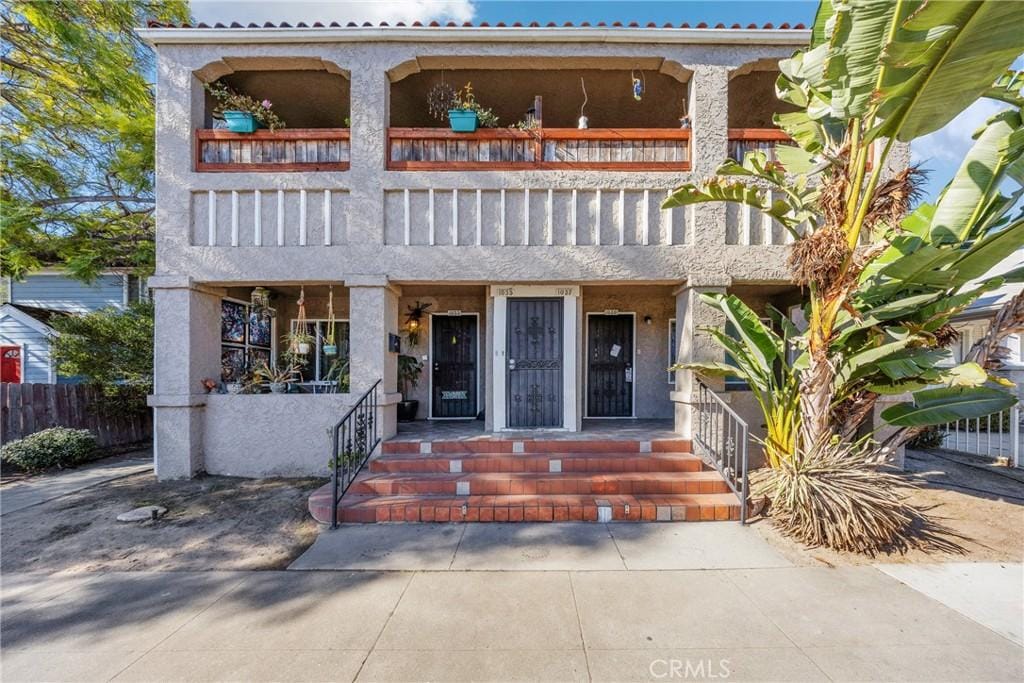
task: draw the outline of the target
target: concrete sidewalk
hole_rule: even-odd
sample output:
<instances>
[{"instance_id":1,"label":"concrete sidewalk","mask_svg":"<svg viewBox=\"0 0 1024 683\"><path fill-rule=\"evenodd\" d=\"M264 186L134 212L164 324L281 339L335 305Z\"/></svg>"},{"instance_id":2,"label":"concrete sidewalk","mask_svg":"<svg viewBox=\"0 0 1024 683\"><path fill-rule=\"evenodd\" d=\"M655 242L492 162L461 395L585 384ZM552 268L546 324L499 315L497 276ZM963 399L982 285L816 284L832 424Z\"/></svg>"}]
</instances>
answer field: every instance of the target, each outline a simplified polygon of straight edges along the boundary
<instances>
[{"instance_id":1,"label":"concrete sidewalk","mask_svg":"<svg viewBox=\"0 0 1024 683\"><path fill-rule=\"evenodd\" d=\"M427 680L661 680L684 677L741 680L1021 680L1021 647L871 567L833 569L784 567L740 570L668 571L449 571L390 572L116 573L82 576L5 576L3 583L2 661L4 681L116 680L121 681L207 680L396 681Z\"/></svg>"},{"instance_id":2,"label":"concrete sidewalk","mask_svg":"<svg viewBox=\"0 0 1024 683\"><path fill-rule=\"evenodd\" d=\"M472 570L509 571L536 570L553 571L735 569L792 566L753 530L732 522L705 522L682 524L622 523L407 524L343 525L335 530L323 530L314 544L288 568L296 570L354 570L445 571Z\"/></svg>"},{"instance_id":3,"label":"concrete sidewalk","mask_svg":"<svg viewBox=\"0 0 1024 683\"><path fill-rule=\"evenodd\" d=\"M135 454L101 461L71 470L50 474L44 474L32 477L24 481L7 485L0 488L0 516L14 512L110 481L135 474L151 471L153 467L152 455L146 451L139 451Z\"/></svg>"}]
</instances>

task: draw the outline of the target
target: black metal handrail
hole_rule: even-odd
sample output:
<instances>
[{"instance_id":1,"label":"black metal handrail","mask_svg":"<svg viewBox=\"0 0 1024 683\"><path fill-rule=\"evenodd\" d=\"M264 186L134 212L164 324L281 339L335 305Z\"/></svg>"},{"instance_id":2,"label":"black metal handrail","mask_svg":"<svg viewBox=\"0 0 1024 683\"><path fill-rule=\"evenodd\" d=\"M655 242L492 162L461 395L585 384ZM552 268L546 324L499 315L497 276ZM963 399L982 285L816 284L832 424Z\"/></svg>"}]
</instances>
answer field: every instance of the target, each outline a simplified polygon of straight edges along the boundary
<instances>
[{"instance_id":1,"label":"black metal handrail","mask_svg":"<svg viewBox=\"0 0 1024 683\"><path fill-rule=\"evenodd\" d=\"M332 470L332 529L338 526L338 504L354 479L381 441L378 428L378 406L377 389L383 380L377 380L357 401L333 428L332 448L330 463Z\"/></svg>"},{"instance_id":2,"label":"black metal handrail","mask_svg":"<svg viewBox=\"0 0 1024 683\"><path fill-rule=\"evenodd\" d=\"M695 379L696 391L696 400L693 404L693 442L704 451L698 454L717 469L733 492L740 498L740 524L746 523L749 485L748 476L748 425L724 400L699 379Z\"/></svg>"}]
</instances>

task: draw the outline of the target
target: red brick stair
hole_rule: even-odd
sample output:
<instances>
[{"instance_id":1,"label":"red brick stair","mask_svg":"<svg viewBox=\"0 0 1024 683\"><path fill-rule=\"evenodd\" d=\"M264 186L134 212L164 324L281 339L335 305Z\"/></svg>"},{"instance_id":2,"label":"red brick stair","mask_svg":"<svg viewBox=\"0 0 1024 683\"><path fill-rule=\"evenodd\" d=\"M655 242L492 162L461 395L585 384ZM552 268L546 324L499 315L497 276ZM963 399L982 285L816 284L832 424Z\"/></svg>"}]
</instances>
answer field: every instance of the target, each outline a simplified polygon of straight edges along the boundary
<instances>
[{"instance_id":1,"label":"red brick stair","mask_svg":"<svg viewBox=\"0 0 1024 683\"><path fill-rule=\"evenodd\" d=\"M689 443L681 440L643 442L614 440L608 441L479 439L474 441L424 442L395 441L383 443L383 454L372 460L354 481L339 505L339 522L440 522L597 521L609 518L613 521L698 521L739 519L739 501L719 474L689 452ZM331 522L331 488L329 484L311 494L308 508L318 521Z\"/></svg>"}]
</instances>

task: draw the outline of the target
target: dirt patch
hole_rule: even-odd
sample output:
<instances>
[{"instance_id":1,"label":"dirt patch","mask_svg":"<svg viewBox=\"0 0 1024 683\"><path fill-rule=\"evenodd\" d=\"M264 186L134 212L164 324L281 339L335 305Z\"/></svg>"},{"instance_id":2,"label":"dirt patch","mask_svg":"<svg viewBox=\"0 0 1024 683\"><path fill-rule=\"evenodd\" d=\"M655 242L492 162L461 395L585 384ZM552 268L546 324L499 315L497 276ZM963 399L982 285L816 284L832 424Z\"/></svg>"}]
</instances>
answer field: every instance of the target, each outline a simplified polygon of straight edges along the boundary
<instances>
[{"instance_id":1,"label":"dirt patch","mask_svg":"<svg viewBox=\"0 0 1024 683\"><path fill-rule=\"evenodd\" d=\"M258 570L283 569L316 539L318 524L307 514L307 495L324 482L320 479L248 479L208 476L186 481L158 482L152 474L138 474L120 479L1 517L0 568L3 572L24 571L54 572L59 571L154 570ZM169 510L160 520L132 523L116 522L116 515L142 505L161 505Z\"/></svg>"},{"instance_id":2,"label":"dirt patch","mask_svg":"<svg viewBox=\"0 0 1024 683\"><path fill-rule=\"evenodd\" d=\"M906 553L886 553L872 557L820 548L808 549L781 535L766 518L757 518L752 525L764 538L794 564L839 566L884 563L926 563L960 561L981 562L1011 561L1020 563L1024 558L1024 472L1009 470L981 459L941 451L925 452L912 451L907 453L905 477L922 487L910 493L909 501L925 510L954 533L947 538L963 548L963 553L911 550Z\"/></svg>"}]
</instances>

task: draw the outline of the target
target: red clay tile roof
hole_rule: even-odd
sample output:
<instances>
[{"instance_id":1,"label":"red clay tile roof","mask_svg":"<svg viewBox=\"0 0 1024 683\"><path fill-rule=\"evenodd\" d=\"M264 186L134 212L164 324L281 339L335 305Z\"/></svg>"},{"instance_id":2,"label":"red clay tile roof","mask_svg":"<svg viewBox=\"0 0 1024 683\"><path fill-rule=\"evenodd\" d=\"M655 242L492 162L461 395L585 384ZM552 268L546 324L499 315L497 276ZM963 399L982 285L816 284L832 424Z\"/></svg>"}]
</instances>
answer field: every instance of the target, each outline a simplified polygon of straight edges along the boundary
<instances>
[{"instance_id":1,"label":"red clay tile roof","mask_svg":"<svg viewBox=\"0 0 1024 683\"><path fill-rule=\"evenodd\" d=\"M370 22L342 24L338 22L322 23L317 21L310 24L299 22L293 25L286 22L243 25L235 21L229 24L217 23L212 25L201 22L194 25L188 23L174 24L150 21L146 23L149 28L187 28L213 29L296 28L385 28L393 26L385 22L374 24ZM705 29L710 28L723 29L774 30L806 30L805 25L801 23L793 24L785 23L775 26L771 23L760 25L753 23L743 26L737 22L729 26L719 23L712 27L703 22L692 26L687 23L676 24L666 23L660 26L654 22L648 22L643 28L682 29ZM393 27L500 28L539 28L543 26L538 22L532 22L528 24L517 22L510 24L499 22L492 25L486 22L477 23L469 22L459 23L451 21L444 24L434 21L427 24L417 21L407 25L403 22L394 23ZM542 27L549 28L640 28L638 21L625 24L618 22L611 23L601 22L594 24L587 22L576 24L569 22L560 25L550 21Z\"/></svg>"}]
</instances>

